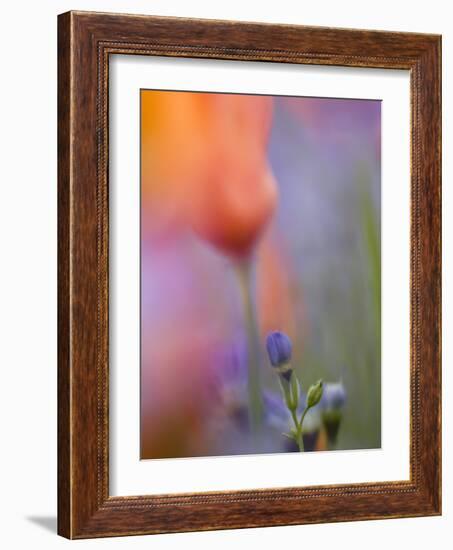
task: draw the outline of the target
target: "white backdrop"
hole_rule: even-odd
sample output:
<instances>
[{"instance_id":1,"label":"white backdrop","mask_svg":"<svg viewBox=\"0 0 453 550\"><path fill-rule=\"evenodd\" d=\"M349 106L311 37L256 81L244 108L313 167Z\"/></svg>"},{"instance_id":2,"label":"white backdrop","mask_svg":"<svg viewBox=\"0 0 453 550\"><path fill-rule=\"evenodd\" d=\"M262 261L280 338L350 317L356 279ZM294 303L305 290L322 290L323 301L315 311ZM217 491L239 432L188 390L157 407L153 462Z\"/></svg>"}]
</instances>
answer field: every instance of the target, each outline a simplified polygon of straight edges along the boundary
<instances>
[{"instance_id":1,"label":"white backdrop","mask_svg":"<svg viewBox=\"0 0 453 550\"><path fill-rule=\"evenodd\" d=\"M453 387L453 378L448 369L444 371L444 517L264 529L97 540L72 543L55 536L56 496L56 120L56 14L69 9L80 9L334 26L442 33L444 58L444 129L443 133L444 153L452 150L453 120L449 96L453 96L453 25L448 3L440 0L403 2L388 0L367 4L357 0L302 2L283 0L267 5L240 0L212 3L201 0L117 1L44 1L36 3L18 1L2 5L2 79L0 108L1 186L0 209L1 248L0 323L0 361L3 377L0 387L1 450L0 457L0 507L2 546L9 549L28 547L51 549L73 544L84 547L153 548L229 548L233 545L265 547L288 545L316 548L378 549L404 544L414 549L425 549L434 543L438 549L448 548L447 535L452 529L453 475L447 464L453 460L451 449L451 425L453 405L445 396ZM444 335L452 325L451 291L447 281L453 279L451 238L453 223L451 200L452 160L444 159ZM451 343L444 337L444 366L453 360Z\"/></svg>"}]
</instances>

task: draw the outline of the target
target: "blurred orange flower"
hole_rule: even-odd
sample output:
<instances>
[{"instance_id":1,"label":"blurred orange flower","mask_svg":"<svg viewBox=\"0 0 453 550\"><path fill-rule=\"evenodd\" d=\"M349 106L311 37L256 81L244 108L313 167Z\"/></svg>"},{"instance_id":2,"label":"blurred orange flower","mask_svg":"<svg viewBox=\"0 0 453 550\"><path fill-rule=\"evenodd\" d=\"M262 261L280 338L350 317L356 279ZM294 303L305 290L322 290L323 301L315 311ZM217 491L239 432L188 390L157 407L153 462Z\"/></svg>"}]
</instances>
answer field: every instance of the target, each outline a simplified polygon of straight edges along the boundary
<instances>
[{"instance_id":1,"label":"blurred orange flower","mask_svg":"<svg viewBox=\"0 0 453 550\"><path fill-rule=\"evenodd\" d=\"M143 91L141 96L142 164L142 187L143 207L152 221L152 212L171 225L188 224L201 237L224 252L237 256L247 255L265 226L275 208L277 196L277 187L266 158L266 148L272 117L272 99L268 97L204 93Z\"/></svg>"}]
</instances>

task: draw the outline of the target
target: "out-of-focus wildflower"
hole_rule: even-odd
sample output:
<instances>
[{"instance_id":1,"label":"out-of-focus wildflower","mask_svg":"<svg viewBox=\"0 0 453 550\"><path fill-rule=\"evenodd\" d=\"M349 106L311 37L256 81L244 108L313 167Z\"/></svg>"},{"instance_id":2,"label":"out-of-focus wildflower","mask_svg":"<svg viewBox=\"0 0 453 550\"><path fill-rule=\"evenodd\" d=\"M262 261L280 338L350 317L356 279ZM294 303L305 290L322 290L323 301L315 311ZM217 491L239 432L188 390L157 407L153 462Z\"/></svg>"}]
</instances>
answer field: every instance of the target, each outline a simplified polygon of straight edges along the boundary
<instances>
[{"instance_id":1,"label":"out-of-focus wildflower","mask_svg":"<svg viewBox=\"0 0 453 550\"><path fill-rule=\"evenodd\" d=\"M290 432L292 425L292 420L290 411L279 395L272 393L265 393L265 401L267 404L268 417L269 423L275 427L281 434ZM302 413L305 406L305 401L306 397L305 394L301 393L297 412L298 416ZM291 450L286 443L285 448Z\"/></svg>"},{"instance_id":2,"label":"out-of-focus wildflower","mask_svg":"<svg viewBox=\"0 0 453 550\"><path fill-rule=\"evenodd\" d=\"M279 331L275 331L267 336L266 342L266 346L270 361L272 365L278 373L281 376L288 381L291 377L292 373L290 362L292 354L292 344L290 338L285 334Z\"/></svg>"},{"instance_id":3,"label":"out-of-focus wildflower","mask_svg":"<svg viewBox=\"0 0 453 550\"><path fill-rule=\"evenodd\" d=\"M281 452L286 450L286 439L281 433L289 428L290 424L289 413L284 404L277 394L269 390L263 391L263 423L259 439L253 442L250 436L250 417L248 413L247 370L247 348L245 343L239 343L225 352L223 358L217 357L213 363L213 368L211 378L211 394L214 404L209 413L208 430L212 435L212 448L219 446L223 453L229 453L238 454L256 452ZM223 369L218 369L219 364L223 365Z\"/></svg>"},{"instance_id":4,"label":"out-of-focus wildflower","mask_svg":"<svg viewBox=\"0 0 453 550\"><path fill-rule=\"evenodd\" d=\"M143 91L142 97L142 197L148 212L155 206L160 209L164 200L167 213L171 213L174 220L188 225L202 238L224 252L236 256L247 256L275 209L277 196L277 187L266 157L266 146L272 118L272 98L263 96L178 92Z\"/></svg>"},{"instance_id":5,"label":"out-of-focus wildflower","mask_svg":"<svg viewBox=\"0 0 453 550\"><path fill-rule=\"evenodd\" d=\"M343 413L343 409L346 399L346 392L342 382L336 383L326 383L324 389L324 394L321 401L322 421L327 437L329 445L332 446L336 444Z\"/></svg>"},{"instance_id":6,"label":"out-of-focus wildflower","mask_svg":"<svg viewBox=\"0 0 453 550\"><path fill-rule=\"evenodd\" d=\"M341 409L345 403L346 399L346 392L344 386L342 382L338 382L336 383L327 383L324 385L324 389L321 406L326 410Z\"/></svg>"}]
</instances>

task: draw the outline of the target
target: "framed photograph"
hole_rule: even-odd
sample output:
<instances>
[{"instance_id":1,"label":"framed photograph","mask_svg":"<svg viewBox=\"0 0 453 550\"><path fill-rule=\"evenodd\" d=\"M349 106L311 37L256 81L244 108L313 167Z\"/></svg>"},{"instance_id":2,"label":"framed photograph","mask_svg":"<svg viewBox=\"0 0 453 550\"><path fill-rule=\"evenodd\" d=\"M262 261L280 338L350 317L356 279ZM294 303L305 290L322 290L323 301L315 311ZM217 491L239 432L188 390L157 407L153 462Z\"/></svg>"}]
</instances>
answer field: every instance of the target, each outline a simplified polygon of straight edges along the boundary
<instances>
[{"instance_id":1,"label":"framed photograph","mask_svg":"<svg viewBox=\"0 0 453 550\"><path fill-rule=\"evenodd\" d=\"M79 12L59 15L58 140L58 293L58 532L67 539L432 515L441 514L441 245L441 38L435 35Z\"/></svg>"}]
</instances>

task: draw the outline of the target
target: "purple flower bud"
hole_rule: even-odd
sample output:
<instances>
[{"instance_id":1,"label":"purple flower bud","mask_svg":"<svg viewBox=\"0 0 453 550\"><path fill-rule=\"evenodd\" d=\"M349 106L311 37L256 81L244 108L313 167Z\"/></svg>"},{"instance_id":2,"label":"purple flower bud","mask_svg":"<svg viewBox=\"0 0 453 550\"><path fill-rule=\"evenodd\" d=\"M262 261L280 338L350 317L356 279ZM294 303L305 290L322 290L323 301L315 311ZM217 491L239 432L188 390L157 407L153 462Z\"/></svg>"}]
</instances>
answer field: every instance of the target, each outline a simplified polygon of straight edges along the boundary
<instances>
[{"instance_id":1,"label":"purple flower bud","mask_svg":"<svg viewBox=\"0 0 453 550\"><path fill-rule=\"evenodd\" d=\"M341 381L337 383L326 383L324 386L324 393L321 401L321 405L323 409L328 410L338 410L342 409L345 403L346 399L346 391Z\"/></svg>"},{"instance_id":2,"label":"purple flower bud","mask_svg":"<svg viewBox=\"0 0 453 550\"><path fill-rule=\"evenodd\" d=\"M276 331L271 333L267 336L266 345L270 361L273 367L280 367L287 364L291 360L292 350L292 346L291 341L287 335L278 331Z\"/></svg>"}]
</instances>

